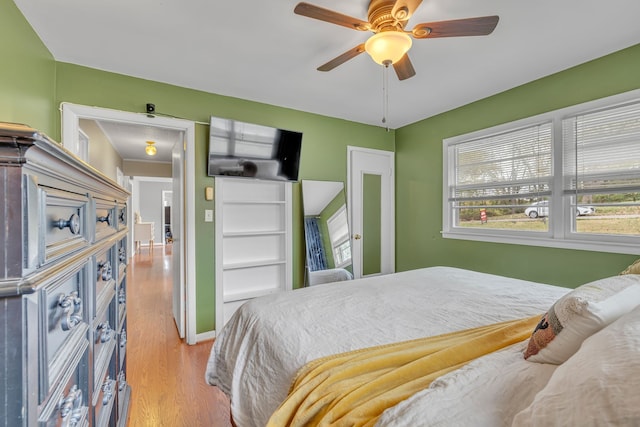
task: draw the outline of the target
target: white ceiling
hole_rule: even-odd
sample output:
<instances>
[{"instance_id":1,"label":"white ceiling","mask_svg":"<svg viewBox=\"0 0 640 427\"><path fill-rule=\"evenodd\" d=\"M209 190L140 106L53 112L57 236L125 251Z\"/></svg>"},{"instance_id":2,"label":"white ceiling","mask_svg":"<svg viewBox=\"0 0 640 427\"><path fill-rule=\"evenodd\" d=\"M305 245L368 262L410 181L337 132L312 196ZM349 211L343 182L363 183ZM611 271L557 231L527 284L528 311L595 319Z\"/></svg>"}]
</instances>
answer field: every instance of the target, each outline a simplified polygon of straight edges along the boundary
<instances>
[{"instance_id":1,"label":"white ceiling","mask_svg":"<svg viewBox=\"0 0 640 427\"><path fill-rule=\"evenodd\" d=\"M142 160L156 162L172 163L172 150L175 145L183 143L184 137L182 132L167 128L143 126L135 124L111 121L101 120L96 122L110 141L122 159L127 160ZM146 141L153 141L157 149L157 153L153 156L145 155Z\"/></svg>"},{"instance_id":2,"label":"white ceiling","mask_svg":"<svg viewBox=\"0 0 640 427\"><path fill-rule=\"evenodd\" d=\"M365 41L369 34L297 15L292 12L298 0L263 1L157 0L120 0L98 1L76 0L14 0L56 60L200 90L368 124L382 126L382 69L364 53L327 73L316 71L318 66ZM499 14L500 20L494 32L488 36L415 40L409 54L418 75L402 82L390 74L388 127L396 128L406 125L624 48L640 43L640 0L535 0L432 0L423 2L406 26L408 30L418 23ZM313 4L364 20L367 14L368 0L311 0ZM158 112L171 110L170 105L155 105Z\"/></svg>"},{"instance_id":3,"label":"white ceiling","mask_svg":"<svg viewBox=\"0 0 640 427\"><path fill-rule=\"evenodd\" d=\"M326 181L302 180L303 196L303 207L305 216L314 216L319 215L336 196L339 193L344 189L344 182Z\"/></svg>"}]
</instances>

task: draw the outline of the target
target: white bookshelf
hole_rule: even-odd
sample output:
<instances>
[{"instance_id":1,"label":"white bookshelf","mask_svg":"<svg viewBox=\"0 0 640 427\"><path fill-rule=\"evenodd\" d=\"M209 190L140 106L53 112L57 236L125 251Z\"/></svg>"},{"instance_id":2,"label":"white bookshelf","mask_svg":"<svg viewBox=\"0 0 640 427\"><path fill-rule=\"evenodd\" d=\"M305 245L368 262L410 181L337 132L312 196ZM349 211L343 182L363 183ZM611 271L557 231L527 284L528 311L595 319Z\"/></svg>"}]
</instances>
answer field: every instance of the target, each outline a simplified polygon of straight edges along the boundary
<instances>
[{"instance_id":1,"label":"white bookshelf","mask_svg":"<svg viewBox=\"0 0 640 427\"><path fill-rule=\"evenodd\" d=\"M220 329L243 303L252 298L292 289L292 187L291 182L265 181L237 178L215 178L215 219L216 329Z\"/></svg>"}]
</instances>

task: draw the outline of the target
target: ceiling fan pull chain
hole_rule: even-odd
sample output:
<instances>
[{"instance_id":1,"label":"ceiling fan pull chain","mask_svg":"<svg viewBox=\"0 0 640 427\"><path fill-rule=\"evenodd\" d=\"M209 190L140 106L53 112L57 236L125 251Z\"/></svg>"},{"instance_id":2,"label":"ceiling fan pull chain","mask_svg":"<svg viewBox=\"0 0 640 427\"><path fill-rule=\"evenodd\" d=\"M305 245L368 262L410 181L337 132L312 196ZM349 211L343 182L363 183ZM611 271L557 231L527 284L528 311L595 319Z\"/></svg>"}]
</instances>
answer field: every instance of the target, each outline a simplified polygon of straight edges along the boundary
<instances>
[{"instance_id":1,"label":"ceiling fan pull chain","mask_svg":"<svg viewBox=\"0 0 640 427\"><path fill-rule=\"evenodd\" d=\"M386 125L388 113L388 85L389 63L384 63L383 66L383 83L382 87L383 97L383 112L382 123Z\"/></svg>"}]
</instances>

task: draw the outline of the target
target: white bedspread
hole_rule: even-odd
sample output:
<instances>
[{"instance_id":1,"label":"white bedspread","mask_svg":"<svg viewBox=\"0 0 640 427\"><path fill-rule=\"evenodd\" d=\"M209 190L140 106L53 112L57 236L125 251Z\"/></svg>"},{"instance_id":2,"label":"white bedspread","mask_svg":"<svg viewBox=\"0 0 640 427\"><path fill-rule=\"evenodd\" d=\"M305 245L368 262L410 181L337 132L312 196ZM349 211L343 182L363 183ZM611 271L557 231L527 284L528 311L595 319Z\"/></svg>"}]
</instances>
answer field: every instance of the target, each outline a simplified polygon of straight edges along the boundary
<instances>
[{"instance_id":1,"label":"white bedspread","mask_svg":"<svg viewBox=\"0 0 640 427\"><path fill-rule=\"evenodd\" d=\"M290 384L298 369L311 360L327 355L382 344L418 338L543 313L552 303L570 289L447 267L433 267L389 275L329 284L261 297L245 303L218 334L211 352L206 371L206 380L230 396L233 418L239 427L264 426L272 413L286 397Z\"/></svg>"},{"instance_id":2,"label":"white bedspread","mask_svg":"<svg viewBox=\"0 0 640 427\"><path fill-rule=\"evenodd\" d=\"M524 360L523 353L527 342L522 342L503 350L480 358L457 370L434 381L429 388L415 395L384 412L375 427L509 427L517 413L529 406L537 393L544 387L558 365L534 363Z\"/></svg>"}]
</instances>

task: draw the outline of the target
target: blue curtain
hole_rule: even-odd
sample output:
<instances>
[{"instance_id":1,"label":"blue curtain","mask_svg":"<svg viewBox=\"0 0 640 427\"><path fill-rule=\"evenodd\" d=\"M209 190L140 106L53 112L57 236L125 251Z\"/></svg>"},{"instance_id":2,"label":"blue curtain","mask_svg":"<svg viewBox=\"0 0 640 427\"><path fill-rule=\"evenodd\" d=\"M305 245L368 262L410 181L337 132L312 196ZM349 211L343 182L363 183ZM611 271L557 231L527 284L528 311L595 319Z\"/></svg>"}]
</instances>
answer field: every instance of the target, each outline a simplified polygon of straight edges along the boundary
<instances>
[{"instance_id":1,"label":"blue curtain","mask_svg":"<svg viewBox=\"0 0 640 427\"><path fill-rule=\"evenodd\" d=\"M318 221L318 218L305 218L304 222L307 254L307 262L309 271L313 271L324 270L328 268L326 256L322 242Z\"/></svg>"}]
</instances>

